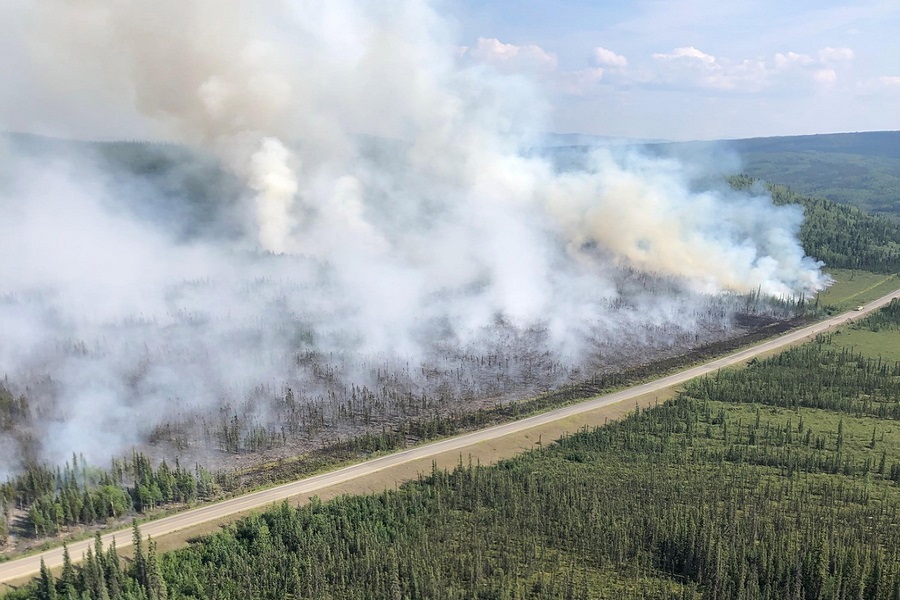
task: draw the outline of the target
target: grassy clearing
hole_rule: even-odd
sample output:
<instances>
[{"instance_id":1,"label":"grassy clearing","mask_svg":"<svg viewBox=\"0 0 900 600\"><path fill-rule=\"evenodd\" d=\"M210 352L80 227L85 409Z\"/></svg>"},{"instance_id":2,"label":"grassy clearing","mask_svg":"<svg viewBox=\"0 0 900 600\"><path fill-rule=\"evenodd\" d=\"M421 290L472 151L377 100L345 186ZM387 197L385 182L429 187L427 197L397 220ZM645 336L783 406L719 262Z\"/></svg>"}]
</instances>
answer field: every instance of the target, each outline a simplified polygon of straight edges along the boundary
<instances>
[{"instance_id":1,"label":"grassy clearing","mask_svg":"<svg viewBox=\"0 0 900 600\"><path fill-rule=\"evenodd\" d=\"M900 325L898 325L896 316L891 316L898 309L893 304L885 309L834 333L829 339L831 346L840 349L849 349L868 357L891 362L900 361Z\"/></svg>"},{"instance_id":2,"label":"grassy clearing","mask_svg":"<svg viewBox=\"0 0 900 600\"><path fill-rule=\"evenodd\" d=\"M723 409L729 423L745 427L755 427L758 419L760 429L784 429L787 424L798 437L805 439L808 430L811 440L823 438L825 451L836 451L839 426L842 431L844 450L858 456L862 461L869 457L876 466L884 453L888 464L900 461L900 422L872 417L855 417L826 410L801 407L794 410L780 407L749 404L711 403L713 410Z\"/></svg>"},{"instance_id":3,"label":"grassy clearing","mask_svg":"<svg viewBox=\"0 0 900 600\"><path fill-rule=\"evenodd\" d=\"M838 348L849 348L871 358L880 358L890 361L900 361L900 330L882 331L876 332L859 328L851 328L836 332L832 339L832 345Z\"/></svg>"},{"instance_id":4,"label":"grassy clearing","mask_svg":"<svg viewBox=\"0 0 900 600\"><path fill-rule=\"evenodd\" d=\"M827 308L828 313L835 313L850 310L857 306L878 298L900 287L900 277L896 274L888 275L864 271L841 269L829 269L828 273L834 278L835 283L825 291L819 294L819 304Z\"/></svg>"}]
</instances>

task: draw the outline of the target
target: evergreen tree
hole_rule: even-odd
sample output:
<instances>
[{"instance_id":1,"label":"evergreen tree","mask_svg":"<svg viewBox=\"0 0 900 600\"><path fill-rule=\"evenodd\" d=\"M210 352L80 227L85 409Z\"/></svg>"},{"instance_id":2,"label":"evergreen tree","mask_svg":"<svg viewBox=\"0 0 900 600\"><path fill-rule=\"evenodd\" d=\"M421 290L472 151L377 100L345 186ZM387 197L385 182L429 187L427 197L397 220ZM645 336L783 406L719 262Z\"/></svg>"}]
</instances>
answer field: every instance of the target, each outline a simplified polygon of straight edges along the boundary
<instances>
[{"instance_id":1,"label":"evergreen tree","mask_svg":"<svg viewBox=\"0 0 900 600\"><path fill-rule=\"evenodd\" d=\"M46 565L43 559L40 560L40 572L36 592L36 596L38 600L56 600L57 596L56 583L52 575Z\"/></svg>"}]
</instances>

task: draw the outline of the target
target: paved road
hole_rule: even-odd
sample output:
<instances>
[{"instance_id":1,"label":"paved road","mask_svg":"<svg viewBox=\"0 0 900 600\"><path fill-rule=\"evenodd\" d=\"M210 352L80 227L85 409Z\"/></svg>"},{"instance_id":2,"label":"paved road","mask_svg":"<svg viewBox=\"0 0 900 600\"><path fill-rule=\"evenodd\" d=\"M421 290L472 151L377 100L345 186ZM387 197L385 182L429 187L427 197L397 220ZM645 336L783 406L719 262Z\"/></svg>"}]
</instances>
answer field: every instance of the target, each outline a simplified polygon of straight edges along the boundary
<instances>
[{"instance_id":1,"label":"paved road","mask_svg":"<svg viewBox=\"0 0 900 600\"><path fill-rule=\"evenodd\" d=\"M788 345L841 325L875 310L895 298L900 298L900 289L863 306L862 310L848 312L705 364L628 389L596 397L587 401L519 420L381 457L335 471L237 497L143 524L140 528L144 534L154 538L252 509L261 508L294 496L310 494L319 490L398 465L450 451L462 450L468 446L521 431L574 415L662 390L728 366L744 362L756 356ZM31 556L0 564L0 583L19 580L27 576L38 573L41 559L51 568L62 565L62 548L56 548ZM118 548L125 548L133 542L131 528L103 535L102 540L106 547L115 539ZM73 560L79 559L93 543L93 539L71 543L69 550Z\"/></svg>"}]
</instances>

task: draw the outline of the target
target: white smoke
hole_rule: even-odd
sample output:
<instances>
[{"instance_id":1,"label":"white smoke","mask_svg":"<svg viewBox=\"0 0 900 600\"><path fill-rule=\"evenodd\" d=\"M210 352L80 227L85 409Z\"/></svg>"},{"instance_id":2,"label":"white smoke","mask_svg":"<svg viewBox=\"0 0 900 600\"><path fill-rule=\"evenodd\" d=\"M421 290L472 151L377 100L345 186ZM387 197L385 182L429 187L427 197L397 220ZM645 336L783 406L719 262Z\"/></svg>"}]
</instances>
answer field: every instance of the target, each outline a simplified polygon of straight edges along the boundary
<instances>
[{"instance_id":1,"label":"white smoke","mask_svg":"<svg viewBox=\"0 0 900 600\"><path fill-rule=\"evenodd\" d=\"M256 198L256 209L259 231L259 243L265 249L275 253L285 253L291 250L291 240L296 223L293 211L298 185L294 171L289 164L291 153L277 138L265 138L259 150L251 156L251 175L249 184L258 194Z\"/></svg>"},{"instance_id":2,"label":"white smoke","mask_svg":"<svg viewBox=\"0 0 900 600\"><path fill-rule=\"evenodd\" d=\"M694 282L707 291L732 290L745 292L756 288L771 296L807 295L825 286L818 262L805 256L797 238L803 216L800 206L775 208L768 198L719 190L693 192L685 172L677 162L632 155L618 163L609 151L598 150L593 155L586 171L561 175L550 180L546 189L549 211L563 227L572 246L595 243L609 250L616 256L641 269L679 276Z\"/></svg>"},{"instance_id":3,"label":"white smoke","mask_svg":"<svg viewBox=\"0 0 900 600\"><path fill-rule=\"evenodd\" d=\"M57 459L80 447L99 459L140 438L148 426L194 407L236 406L264 387L275 389L298 377L292 355L302 349L423 359L438 343L478 351L501 322L518 331L547 330L546 350L585 369L598 343L607 351L614 336L652 345L653 332L696 338L727 317L724 303L692 294L760 290L772 295L808 294L826 285L818 263L804 255L796 237L802 216L797 208L775 207L768 198L714 189L697 191L691 174L675 161L598 149L579 170L566 170L527 150L544 124L544 102L528 80L459 61L451 26L427 0L308 0L247 3L217 0L134 2L123 0L55 0L31 5L22 42L39 86L61 107L90 98L99 110L132 110L135 122L153 135L212 154L244 185L240 203L210 208L243 231L241 240L225 234L186 240L140 216L138 182L122 182L99 163L12 157L0 177L2 280L0 370L48 406L47 454ZM623 289L621 273L633 269L647 274L632 290Z\"/></svg>"},{"instance_id":4,"label":"white smoke","mask_svg":"<svg viewBox=\"0 0 900 600\"><path fill-rule=\"evenodd\" d=\"M392 234L365 212L377 195L394 195L425 210L527 212L567 236L570 247L595 242L640 268L699 280L712 289L762 289L771 294L804 293L822 284L815 263L805 261L795 240L798 217L791 209L776 209L764 201L690 192L682 169L672 162L632 156L622 163L599 151L587 172L559 176L543 161L521 156L523 145L542 123L541 102L528 82L477 66L458 64L448 26L427 0L406 0L389 5L363 0L281 2L274 0L249 7L239 2L162 0L151 5L123 1L59 0L36 5L31 39L39 69L56 85L78 73L80 88L120 103L130 99L140 113L179 142L209 145L256 191L256 239L263 248L276 252L329 253L340 230L347 228L396 254L404 240L383 240ZM385 165L361 156L362 134L398 140L399 179L384 176ZM492 228L483 234L504 244L529 237ZM523 223L513 216L506 229Z\"/></svg>"}]
</instances>

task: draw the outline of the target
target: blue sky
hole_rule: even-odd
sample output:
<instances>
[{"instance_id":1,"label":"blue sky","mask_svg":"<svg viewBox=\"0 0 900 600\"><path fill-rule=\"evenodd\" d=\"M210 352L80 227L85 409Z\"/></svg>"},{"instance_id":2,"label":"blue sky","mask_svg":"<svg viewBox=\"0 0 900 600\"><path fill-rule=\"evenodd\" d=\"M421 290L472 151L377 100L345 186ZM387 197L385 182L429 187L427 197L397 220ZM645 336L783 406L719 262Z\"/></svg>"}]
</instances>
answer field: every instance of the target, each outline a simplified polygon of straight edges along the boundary
<instances>
[{"instance_id":1,"label":"blue sky","mask_svg":"<svg viewBox=\"0 0 900 600\"><path fill-rule=\"evenodd\" d=\"M558 132L578 132L627 137L681 139L744 137L871 130L900 129L900 4L897 0L860 2L661 0L642 0L616 3L538 0L529 2L465 0L451 5L459 26L459 38L473 56L507 71L521 71L535 78L552 104L552 121L547 127Z\"/></svg>"}]
</instances>

